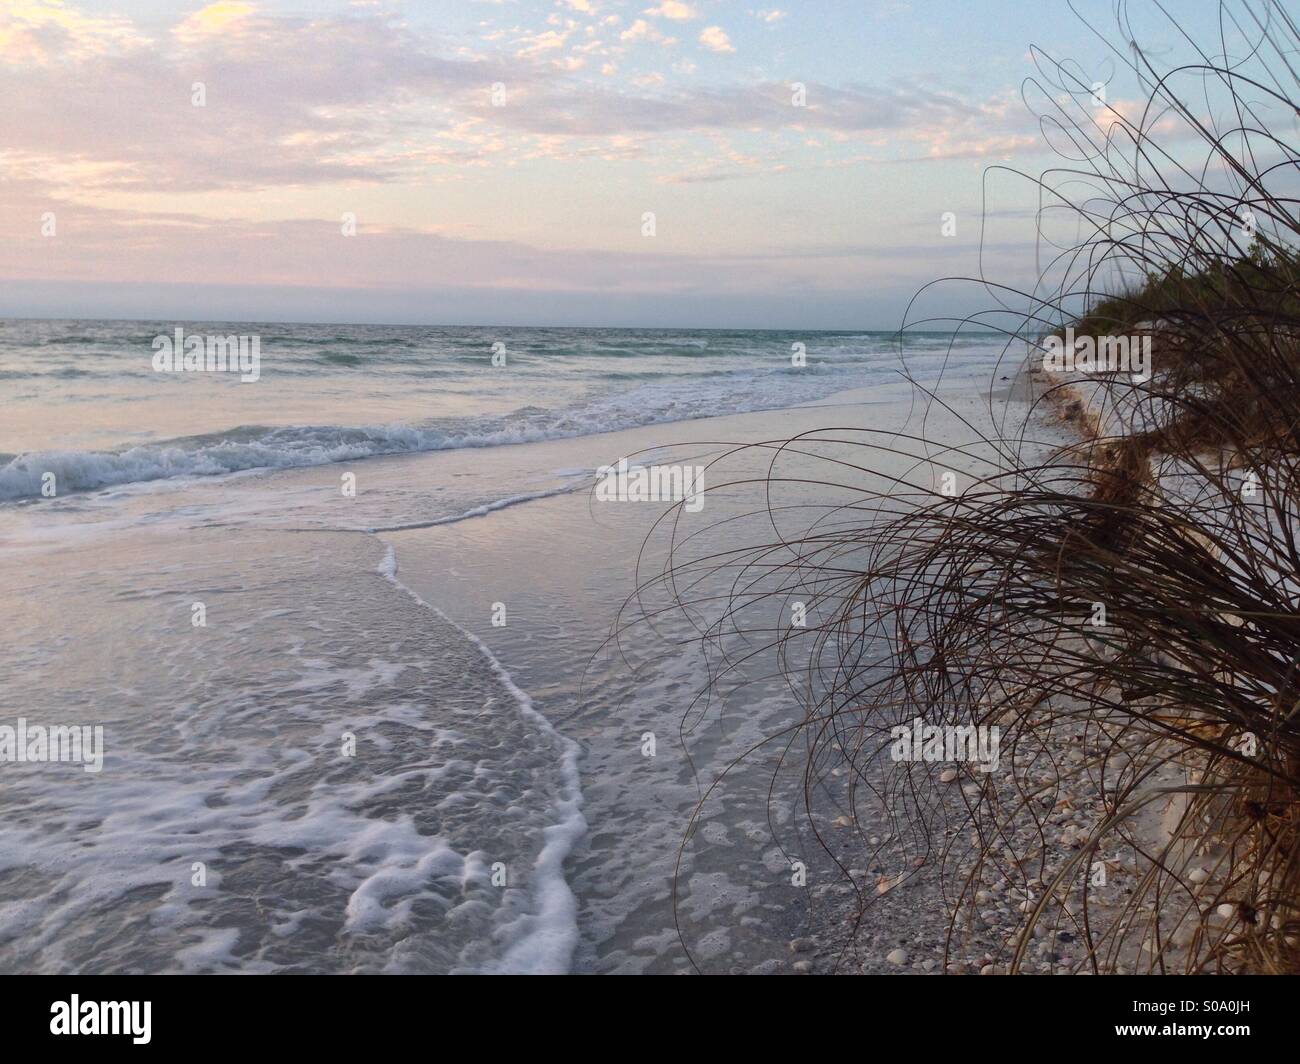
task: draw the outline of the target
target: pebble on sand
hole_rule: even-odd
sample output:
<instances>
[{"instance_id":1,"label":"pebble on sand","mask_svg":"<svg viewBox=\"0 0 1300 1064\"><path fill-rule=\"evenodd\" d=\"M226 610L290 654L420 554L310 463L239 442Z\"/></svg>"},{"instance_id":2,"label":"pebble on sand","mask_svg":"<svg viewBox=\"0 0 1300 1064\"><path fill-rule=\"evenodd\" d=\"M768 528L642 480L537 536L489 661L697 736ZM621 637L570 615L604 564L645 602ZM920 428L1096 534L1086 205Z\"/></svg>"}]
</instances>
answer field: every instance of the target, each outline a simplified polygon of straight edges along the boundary
<instances>
[{"instance_id":1,"label":"pebble on sand","mask_svg":"<svg viewBox=\"0 0 1300 1064\"><path fill-rule=\"evenodd\" d=\"M885 958L888 963L900 966L905 965L908 961L908 954L906 950L899 948L890 952Z\"/></svg>"}]
</instances>

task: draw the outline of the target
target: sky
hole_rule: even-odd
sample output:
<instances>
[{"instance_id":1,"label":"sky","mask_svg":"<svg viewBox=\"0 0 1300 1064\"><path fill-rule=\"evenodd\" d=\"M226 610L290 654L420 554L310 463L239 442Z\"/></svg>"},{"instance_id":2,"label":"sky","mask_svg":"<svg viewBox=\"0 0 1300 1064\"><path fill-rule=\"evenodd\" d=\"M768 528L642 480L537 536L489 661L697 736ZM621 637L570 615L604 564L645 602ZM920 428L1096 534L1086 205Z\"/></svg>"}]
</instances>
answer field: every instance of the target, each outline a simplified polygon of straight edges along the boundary
<instances>
[{"instance_id":1,"label":"sky","mask_svg":"<svg viewBox=\"0 0 1300 1064\"><path fill-rule=\"evenodd\" d=\"M935 277L991 272L1014 280L1032 270L1034 187L1001 167L1034 173L1053 160L1022 93L1035 70L1030 46L1076 60L1084 80L1116 80L1111 106L1124 97L1112 60L1062 0L858 0L469 0L400 3L389 0L223 0L208 4L152 0L4 0L0 8L0 316L836 329L899 327L916 290ZM909 315L964 313L979 297L928 293ZM1088 19L1113 27L1110 0L1075 5ZM1201 2L1180 21L1213 20L1213 4Z\"/></svg>"}]
</instances>

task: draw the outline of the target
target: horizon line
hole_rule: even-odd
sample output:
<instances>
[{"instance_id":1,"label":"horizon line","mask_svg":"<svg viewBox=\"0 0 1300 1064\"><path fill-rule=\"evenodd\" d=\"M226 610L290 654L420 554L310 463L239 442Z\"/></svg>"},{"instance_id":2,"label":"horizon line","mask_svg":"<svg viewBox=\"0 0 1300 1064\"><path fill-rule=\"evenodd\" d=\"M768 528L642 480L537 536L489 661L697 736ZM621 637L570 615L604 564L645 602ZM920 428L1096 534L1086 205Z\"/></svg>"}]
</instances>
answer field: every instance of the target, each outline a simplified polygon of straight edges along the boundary
<instances>
[{"instance_id":1,"label":"horizon line","mask_svg":"<svg viewBox=\"0 0 1300 1064\"><path fill-rule=\"evenodd\" d=\"M825 328L718 326L701 326L683 325L671 326L543 324L530 325L494 323L354 321L271 319L267 318L145 317L28 316L0 314L0 323L17 322L107 322L124 323L135 322L191 324L257 324L266 325L406 328L576 330L599 331L676 332L736 332L808 334L851 334L874 333L897 335L907 332L946 333L965 332L969 334L1005 336L1005 330L981 330L901 328Z\"/></svg>"}]
</instances>

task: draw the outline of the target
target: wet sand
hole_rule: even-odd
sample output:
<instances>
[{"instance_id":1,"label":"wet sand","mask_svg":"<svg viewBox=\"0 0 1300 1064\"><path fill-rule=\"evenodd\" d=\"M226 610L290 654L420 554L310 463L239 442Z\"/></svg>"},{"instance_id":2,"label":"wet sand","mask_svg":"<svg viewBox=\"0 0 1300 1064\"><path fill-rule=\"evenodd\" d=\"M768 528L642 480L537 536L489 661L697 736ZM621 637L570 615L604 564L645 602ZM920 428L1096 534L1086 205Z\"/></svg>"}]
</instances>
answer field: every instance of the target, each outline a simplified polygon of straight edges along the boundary
<instances>
[{"instance_id":1,"label":"wet sand","mask_svg":"<svg viewBox=\"0 0 1300 1064\"><path fill-rule=\"evenodd\" d=\"M702 648L697 637L723 610L737 572L724 566L689 587L656 584L677 533L676 559L717 557L839 521L861 528L871 508L838 509L890 489L887 479L856 469L827 478L827 459L848 453L881 472L933 484L919 444L889 434L920 429L921 409L894 390L843 394L813 406L524 445L379 458L348 464L132 487L7 510L2 526L6 654L15 667L3 714L103 723L108 738L104 772L89 780L56 773L76 766L30 766L4 793L0 967L10 971L779 971L799 965L810 933L824 952L840 933L826 907L845 882L812 835L801 800L801 750L788 742L803 710L762 635L787 623L789 586L754 633ZM637 453L645 463L708 464L704 508L667 526L661 503L596 503L589 491L595 467ZM970 433L935 408L923 420L931 444ZM962 391L951 398L970 418L987 417L987 397ZM837 428L785 452L747 445ZM356 475L356 497L339 492L344 474ZM792 883L792 862L807 866L807 884ZM205 626L193 626L194 603L206 606Z\"/></svg>"}]
</instances>

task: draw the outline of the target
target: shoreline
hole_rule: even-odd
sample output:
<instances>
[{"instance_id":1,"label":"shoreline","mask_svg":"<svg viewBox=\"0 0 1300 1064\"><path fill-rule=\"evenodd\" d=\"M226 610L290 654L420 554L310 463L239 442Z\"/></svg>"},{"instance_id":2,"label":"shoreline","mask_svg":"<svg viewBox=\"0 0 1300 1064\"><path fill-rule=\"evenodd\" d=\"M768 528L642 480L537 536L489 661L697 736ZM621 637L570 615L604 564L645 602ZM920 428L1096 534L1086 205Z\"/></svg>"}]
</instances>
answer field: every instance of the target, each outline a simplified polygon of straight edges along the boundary
<instances>
[{"instance_id":1,"label":"shoreline","mask_svg":"<svg viewBox=\"0 0 1300 1064\"><path fill-rule=\"evenodd\" d=\"M810 880L807 895L785 893L787 901L774 910L768 906L763 938L766 944L758 954L732 958L735 962L727 970L752 972L758 974L780 971L804 972L825 969L845 944L844 928L850 900L858 889L874 890L877 879L887 873L891 878L899 876L898 862L866 858L867 846L858 857L845 856L845 867L855 871L862 864L870 865L850 877L855 886L835 877L833 866L825 863ZM884 958L899 945L890 939L889 927L897 922L899 913L922 911L940 912L938 882L924 883L925 875L909 877L886 900L868 936L873 939L863 970L898 970ZM538 507L518 509L503 517L508 527L498 526L496 535L507 553L527 551L526 544L539 527L568 527L568 518L543 516L542 511L576 511L579 500L562 496L541 502ZM809 407L795 408L761 418L747 414L736 423L765 424L757 438L787 438L799 420L810 427L843 422L841 417L828 422L823 412L832 409L855 409L859 415L870 408L844 400L842 395ZM588 757L583 757L584 790L609 791L611 777L617 778L628 767L615 748L603 747L599 756L602 760L599 768L593 768ZM398 557L411 557L415 567L423 572L437 562L416 541L425 536L437 536L441 533L431 529L414 532L415 542L397 537ZM441 531L452 538L449 552L468 561L473 554L471 527L460 524ZM612 826L602 820L602 797L586 801L592 834L600 834ZM779 865L769 865L757 880L745 880L750 887L763 883L763 889L772 889L780 881ZM916 934L939 942L940 923L929 919ZM958 407L977 407L984 401L976 395L965 394L953 397ZM557 727L567 735L573 726L564 715L552 717ZM706 422L700 427L706 438L738 438L741 434L709 433ZM483 636L491 642L508 639L506 633L483 629ZM600 744L600 738L574 731L590 752L592 743ZM578 970L593 970L594 959L588 952ZM508 647L500 652L513 669L519 668ZM599 552L593 544L584 545L582 552L596 558ZM718 830L734 833L737 825L733 817L724 830L720 825ZM521 682L532 691L526 664ZM930 958L918 956L915 964L920 971ZM705 957L706 970L715 970L711 954ZM427 578L424 585L432 595L435 583ZM745 909L737 912L738 920L750 919ZM982 968L996 959L978 957ZM772 838L761 833L758 840L770 845ZM544 697L550 694L544 681L539 689ZM683 814L691 812L693 799L683 807ZM745 872L748 862L741 860L736 867ZM456 591L442 588L443 595L454 596ZM579 870L579 895L585 871ZM673 945L666 942L664 946L671 954ZM562 595L558 588L548 593ZM808 853L800 855L811 863Z\"/></svg>"},{"instance_id":2,"label":"shoreline","mask_svg":"<svg viewBox=\"0 0 1300 1064\"><path fill-rule=\"evenodd\" d=\"M654 508L617 507L593 516L586 494L551 490L603 461L648 447L666 459L719 450L718 441L780 439L801 428L875 420L900 407L867 388L781 411L681 422L666 445L663 426L482 450L389 456L353 463L165 482L74 495L4 510L1 565L15 594L5 612L6 639L18 678L5 697L55 721L82 704L75 677L97 673L61 647L47 652L34 631L120 630L110 674L119 678L87 711L106 725L107 754L98 790L65 791L39 773L14 778L52 824L80 822L106 801L117 808L115 835L141 856L119 880L142 891L102 960L135 971L283 970L294 941L320 970L446 970L495 962L479 960L486 866L545 837L497 822L493 794L512 794L519 828L545 813L555 768L522 734L501 747L494 709L454 709L462 701L495 697L491 683L450 694L480 671L470 638L420 647L431 626L392 598L399 592L373 568L394 541L403 584L484 645L560 735L584 744L583 800L588 814L612 811L612 821L591 819L577 889L589 930L577 970L678 970L685 962L676 945L669 874L697 789L675 742L679 714L703 676L687 661L649 687L617 674L607 702L584 709L575 702L586 663L633 587L628 572ZM772 951L765 944L784 919L780 878L758 870L772 848L760 807L716 827L718 853L746 853L747 879L706 851L683 882L683 900L704 937L709 967ZM60 883L74 901L47 914L52 934L98 934L83 868L108 868L117 857L57 832L38 850L26 844L27 820L9 818L4 846L42 882ZM172 818L158 816L148 799L107 798L129 784L125 771L154 783L185 778L172 805L201 809L206 843L175 842ZM321 895L313 904L294 891L262 915L253 904L257 885L229 866L238 852ZM195 892L169 857L178 847L213 870L213 887ZM439 941L437 910L427 907L448 892L468 938ZM35 942L22 936L0 951L0 967L32 968ZM727 896L744 930L724 945L714 909ZM646 718L662 740L654 770L636 752ZM353 733L364 756L354 767L336 764L339 732ZM700 756L726 749L738 720L704 734ZM161 889L172 929L150 931L155 902L145 890ZM541 916L544 897L502 912L502 920ZM468 806L457 795L480 787L460 764L478 765L484 794ZM453 861L464 862L465 887L437 883ZM275 927L294 926L309 913L312 933L281 939ZM511 626L491 628L490 606L507 602ZM240 819L221 812L242 792L252 804ZM515 497L532 484L532 500L498 508L483 502ZM356 473L357 496L340 496L339 474ZM450 591L469 563L483 566L481 577ZM355 846L351 834L376 831L373 853ZM42 970L72 970L56 957L40 954ZM600 847L622 830L623 850L612 856ZM214 744L236 769L208 764ZM229 771L248 774L242 791L231 792ZM204 629L190 624L196 603L207 610ZM405 792L419 778L434 800ZM529 881L532 855L510 875ZM618 722L610 714L624 695L632 700ZM536 562L519 560L526 543L541 552ZM284 798L255 798L271 781ZM44 604L36 615L17 610L28 599ZM775 720L787 707L768 699ZM52 682L49 660L63 663ZM644 778L629 790L630 770Z\"/></svg>"},{"instance_id":3,"label":"shoreline","mask_svg":"<svg viewBox=\"0 0 1300 1064\"><path fill-rule=\"evenodd\" d=\"M909 872L913 855L890 831L871 827L857 856L846 856L852 887L818 854L793 805L779 816L772 837L766 796L770 773L759 758L743 773L729 772L725 801L694 824L700 841L676 873L677 849L694 818L701 790L730 758L789 720L794 708L774 689L723 708L694 730L684 747L676 738L681 718L705 674L687 661L647 684L616 669L599 674L596 704L582 706L588 661L633 585L628 564L642 548L652 512L634 507L592 512L588 496L553 485L556 476L647 447L665 459L688 460L746 441L779 440L832 425L861 425L884 443L922 412L935 439L964 430L939 406L913 411L901 392L868 388L781 410L678 422L667 444L663 425L483 450L382 456L355 463L258 473L106 493L113 501L73 496L68 534L22 550L77 556L125 536L167 539L169 527L228 528L295 552L302 535L352 534L394 550L403 588L454 624L498 663L563 741L580 743L581 798L588 829L565 864L565 885L578 903L575 971L690 971L674 929L682 920L697 963L709 971L824 971L842 947L855 891L876 892L882 879L891 883L858 940L862 971L901 970L889 958L897 948L910 950L905 970L934 971L943 913L936 866ZM466 499L503 480L545 482L516 506L464 505L444 498L451 484L472 484ZM745 512L753 488L727 489L724 481L701 521ZM988 417L988 394L958 386L948 395L961 417ZM810 869L807 891L792 893L784 848L792 845ZM736 478L765 474L766 451L741 456ZM356 500L338 500L337 474L348 467L358 474ZM835 505L835 495L822 491L791 498L814 511ZM659 736L659 756L648 762L637 750L646 729ZM997 898L988 905L990 931L1017 903ZM492 628L489 608L495 600L507 603L510 625ZM897 942L899 921L912 921L907 943ZM35 521L37 507L24 507L19 522ZM883 840L873 856L869 842L877 831Z\"/></svg>"}]
</instances>

